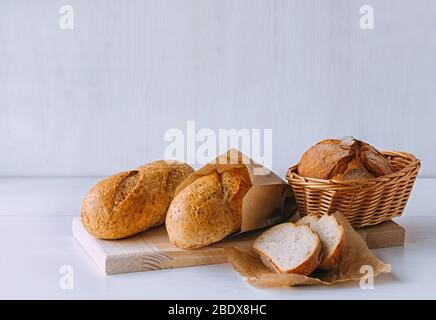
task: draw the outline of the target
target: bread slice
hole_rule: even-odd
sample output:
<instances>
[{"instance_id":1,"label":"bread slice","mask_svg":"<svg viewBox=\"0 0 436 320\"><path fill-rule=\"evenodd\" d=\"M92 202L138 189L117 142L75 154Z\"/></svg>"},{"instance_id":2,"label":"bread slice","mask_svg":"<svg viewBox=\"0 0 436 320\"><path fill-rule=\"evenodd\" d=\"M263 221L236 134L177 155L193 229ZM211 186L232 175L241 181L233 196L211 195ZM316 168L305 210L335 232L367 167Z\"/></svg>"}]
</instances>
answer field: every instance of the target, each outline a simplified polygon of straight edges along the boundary
<instances>
[{"instance_id":1,"label":"bread slice","mask_svg":"<svg viewBox=\"0 0 436 320\"><path fill-rule=\"evenodd\" d=\"M308 225L318 236L322 245L322 251L320 269L324 269L327 270L336 268L342 260L344 248L345 240L343 227L340 224L335 217L328 215L316 216L318 215L307 215L296 221L297 226Z\"/></svg>"},{"instance_id":2,"label":"bread slice","mask_svg":"<svg viewBox=\"0 0 436 320\"><path fill-rule=\"evenodd\" d=\"M321 250L321 243L317 235L306 225L299 226L289 222L280 224L270 228L260 235L255 241L253 245L254 250L259 253L262 261L267 267L279 273L292 273L304 275L308 275L318 267L320 261L319 257Z\"/></svg>"}]
</instances>

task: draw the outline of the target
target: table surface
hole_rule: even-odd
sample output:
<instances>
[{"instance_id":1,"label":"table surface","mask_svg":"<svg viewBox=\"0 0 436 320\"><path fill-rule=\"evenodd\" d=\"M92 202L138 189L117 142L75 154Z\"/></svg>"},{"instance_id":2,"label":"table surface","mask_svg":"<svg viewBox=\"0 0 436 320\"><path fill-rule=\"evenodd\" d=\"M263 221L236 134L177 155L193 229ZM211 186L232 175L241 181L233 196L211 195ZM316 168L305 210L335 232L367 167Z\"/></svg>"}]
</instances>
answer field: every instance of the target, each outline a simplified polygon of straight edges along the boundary
<instances>
[{"instance_id":1,"label":"table surface","mask_svg":"<svg viewBox=\"0 0 436 320\"><path fill-rule=\"evenodd\" d=\"M434 231L436 227L436 179L418 179L404 215L395 220L406 228L406 246L373 250L377 257L393 266L392 273L382 275L374 279L374 289L361 289L358 282L352 282L329 286L260 289L249 286L228 264L195 267L108 276L103 276L71 234L71 219L79 214L81 199L86 192L99 178L0 178L0 298L5 299L216 299L418 299L436 298L436 279L433 275L433 270L436 266L436 235ZM66 265L73 271L67 276L74 288L65 288L61 285L66 279L61 267Z\"/></svg>"}]
</instances>

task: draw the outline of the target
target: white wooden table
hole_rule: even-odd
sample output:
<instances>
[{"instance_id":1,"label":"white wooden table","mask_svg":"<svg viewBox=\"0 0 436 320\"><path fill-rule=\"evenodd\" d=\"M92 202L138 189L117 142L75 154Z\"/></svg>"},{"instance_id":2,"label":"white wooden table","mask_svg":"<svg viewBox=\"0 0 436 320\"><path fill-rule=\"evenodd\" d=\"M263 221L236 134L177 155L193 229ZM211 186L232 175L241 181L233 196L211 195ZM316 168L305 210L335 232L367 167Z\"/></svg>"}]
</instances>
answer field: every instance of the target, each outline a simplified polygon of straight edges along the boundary
<instances>
[{"instance_id":1,"label":"white wooden table","mask_svg":"<svg viewBox=\"0 0 436 320\"><path fill-rule=\"evenodd\" d=\"M104 277L71 235L71 217L78 215L82 197L99 178L0 178L0 299L10 298L101 299L310 299L427 298L436 298L436 278L433 273L436 265L436 179L422 179L418 180L404 216L395 220L406 228L406 246L374 250L375 254L384 261L393 265L393 273L376 277L374 290L362 290L357 283L347 283L330 287L305 287L270 289L256 289L246 284L229 264L187 268L108 276ZM64 265L71 266L74 273L74 289L62 289L59 283L62 276L59 269Z\"/></svg>"}]
</instances>

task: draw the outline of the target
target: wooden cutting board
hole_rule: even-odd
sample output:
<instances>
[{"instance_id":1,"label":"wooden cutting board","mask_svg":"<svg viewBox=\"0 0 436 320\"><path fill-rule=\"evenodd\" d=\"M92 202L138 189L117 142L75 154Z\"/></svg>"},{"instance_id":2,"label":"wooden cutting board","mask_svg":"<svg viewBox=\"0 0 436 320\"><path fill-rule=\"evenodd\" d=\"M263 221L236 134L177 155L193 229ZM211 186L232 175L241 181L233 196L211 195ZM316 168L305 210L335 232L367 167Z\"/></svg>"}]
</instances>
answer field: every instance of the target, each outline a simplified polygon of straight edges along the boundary
<instances>
[{"instance_id":1,"label":"wooden cutting board","mask_svg":"<svg viewBox=\"0 0 436 320\"><path fill-rule=\"evenodd\" d=\"M223 251L224 246L232 246L244 250L249 250L253 241L261 231L254 231L242 234L210 246L194 250L185 250L175 246L170 243L164 226L152 229L132 237L120 240L99 240L91 236L84 228L79 218L74 218L72 224L72 231L74 236L94 261L102 272L107 275L134 272L212 264L226 263L226 257ZM404 245L405 229L391 220L375 226L359 229L358 233L366 242L369 248L378 248Z\"/></svg>"}]
</instances>

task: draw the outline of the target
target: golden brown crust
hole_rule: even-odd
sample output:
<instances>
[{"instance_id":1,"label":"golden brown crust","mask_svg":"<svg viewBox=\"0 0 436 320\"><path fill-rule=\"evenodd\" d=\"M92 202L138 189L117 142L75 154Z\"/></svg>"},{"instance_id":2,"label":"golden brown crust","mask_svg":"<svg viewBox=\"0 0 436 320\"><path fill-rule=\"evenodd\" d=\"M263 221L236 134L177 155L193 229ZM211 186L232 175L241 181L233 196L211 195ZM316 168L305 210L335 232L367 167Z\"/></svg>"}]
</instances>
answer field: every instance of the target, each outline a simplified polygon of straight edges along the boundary
<instances>
[{"instance_id":1,"label":"golden brown crust","mask_svg":"<svg viewBox=\"0 0 436 320\"><path fill-rule=\"evenodd\" d=\"M193 170L189 165L178 162L168 162L162 160L150 163L137 169L115 174L101 181L88 192L82 204L81 215L83 224L88 232L98 238L105 239L118 239L130 236L163 223L165 219L166 212L173 197L175 189Z\"/></svg>"},{"instance_id":2,"label":"golden brown crust","mask_svg":"<svg viewBox=\"0 0 436 320\"><path fill-rule=\"evenodd\" d=\"M393 170L387 158L370 145L361 141L354 139L341 140L337 139L328 139L319 142L306 151L301 158L298 165L298 173L302 176L311 178L343 180L358 180L372 178L391 173Z\"/></svg>"},{"instance_id":3,"label":"golden brown crust","mask_svg":"<svg viewBox=\"0 0 436 320\"><path fill-rule=\"evenodd\" d=\"M369 172L363 164L363 163L356 159L354 159L346 163L345 167L341 168L338 173L336 173L330 177L330 179L341 180L341 181L350 180L356 180L372 178L375 176L370 172Z\"/></svg>"},{"instance_id":4,"label":"golden brown crust","mask_svg":"<svg viewBox=\"0 0 436 320\"><path fill-rule=\"evenodd\" d=\"M376 177L388 174L393 173L393 169L390 163L386 157L382 155L379 151L372 146L363 142L359 141L360 145L360 157L361 161L368 170Z\"/></svg>"},{"instance_id":5,"label":"golden brown crust","mask_svg":"<svg viewBox=\"0 0 436 320\"><path fill-rule=\"evenodd\" d=\"M219 241L240 229L242 221L242 201L251 186L251 183L247 169L244 167L233 169L219 173L215 171L207 175L198 178L187 186L176 195L169 208L166 220L166 226L170 241L177 246L188 249L199 248Z\"/></svg>"},{"instance_id":6,"label":"golden brown crust","mask_svg":"<svg viewBox=\"0 0 436 320\"><path fill-rule=\"evenodd\" d=\"M349 149L341 147L341 140L328 139L330 140L324 140L318 143L305 152L301 158L298 165L298 171L301 176L322 179L328 179L332 172L337 170L338 163L342 160L347 159L351 155Z\"/></svg>"}]
</instances>

